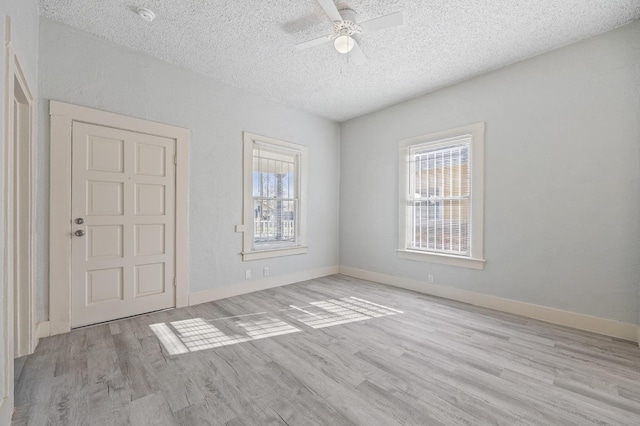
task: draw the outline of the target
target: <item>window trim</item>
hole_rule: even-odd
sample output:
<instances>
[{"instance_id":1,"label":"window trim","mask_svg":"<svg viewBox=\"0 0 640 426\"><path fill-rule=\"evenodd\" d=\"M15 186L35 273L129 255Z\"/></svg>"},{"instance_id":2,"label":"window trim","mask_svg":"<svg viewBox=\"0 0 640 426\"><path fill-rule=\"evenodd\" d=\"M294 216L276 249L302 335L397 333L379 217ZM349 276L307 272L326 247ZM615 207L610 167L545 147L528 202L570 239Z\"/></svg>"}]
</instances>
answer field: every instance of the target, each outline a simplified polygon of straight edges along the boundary
<instances>
[{"instance_id":1,"label":"window trim","mask_svg":"<svg viewBox=\"0 0 640 426\"><path fill-rule=\"evenodd\" d=\"M479 122L469 125L410 138L399 141L399 180L398 203L399 212L398 243L397 253L399 258L427 262L437 263L483 270L485 262L483 249L484 243L484 145L485 122ZM469 257L443 253L422 251L408 248L407 233L410 222L408 218L409 210L407 204L407 195L409 191L409 154L411 147L416 145L433 144L440 144L445 140L465 136L471 135L470 150L471 170L471 252Z\"/></svg>"},{"instance_id":2,"label":"window trim","mask_svg":"<svg viewBox=\"0 0 640 426\"><path fill-rule=\"evenodd\" d=\"M292 255L305 254L308 249L306 239L307 222L306 215L308 155L308 147L301 145L243 131L243 225L236 229L243 233L243 249L241 253L243 261L247 261ZM285 246L254 250L254 222L253 207L254 203L253 190L253 151L255 142L272 145L294 151L299 152L298 193L297 231L298 229L297 244L293 245L289 243Z\"/></svg>"}]
</instances>

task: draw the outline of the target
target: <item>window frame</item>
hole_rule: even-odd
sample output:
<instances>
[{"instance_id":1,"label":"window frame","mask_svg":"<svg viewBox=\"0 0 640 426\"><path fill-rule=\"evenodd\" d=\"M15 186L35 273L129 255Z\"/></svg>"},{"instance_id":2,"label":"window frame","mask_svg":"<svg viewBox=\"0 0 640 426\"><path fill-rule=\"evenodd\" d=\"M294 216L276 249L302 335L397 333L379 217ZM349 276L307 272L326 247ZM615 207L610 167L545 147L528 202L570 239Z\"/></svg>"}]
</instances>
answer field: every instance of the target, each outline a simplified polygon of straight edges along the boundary
<instances>
[{"instance_id":1,"label":"window frame","mask_svg":"<svg viewBox=\"0 0 640 426\"><path fill-rule=\"evenodd\" d=\"M484 145L485 122L480 122L464 126L405 139L399 141L399 181L398 202L399 210L398 245L397 254L399 258L427 262L437 263L482 270L486 261L484 257ZM446 144L449 139L453 145L456 139L470 135L469 151L471 171L470 183L471 191L471 237L470 256L462 256L451 254L412 249L409 238L411 223L410 216L413 210L408 204L410 188L410 172L409 159L411 148L420 145L425 146Z\"/></svg>"},{"instance_id":2,"label":"window frame","mask_svg":"<svg viewBox=\"0 0 640 426\"><path fill-rule=\"evenodd\" d=\"M308 249L306 239L307 223L306 219L308 147L301 145L243 131L243 224L240 230L243 232L243 244L242 257L244 261L302 254L306 253ZM256 143L295 152L299 157L299 161L296 179L297 198L298 202L296 216L296 243L284 242L280 248L277 244L273 244L268 248L256 249L254 245L254 207L253 184L253 153Z\"/></svg>"}]
</instances>

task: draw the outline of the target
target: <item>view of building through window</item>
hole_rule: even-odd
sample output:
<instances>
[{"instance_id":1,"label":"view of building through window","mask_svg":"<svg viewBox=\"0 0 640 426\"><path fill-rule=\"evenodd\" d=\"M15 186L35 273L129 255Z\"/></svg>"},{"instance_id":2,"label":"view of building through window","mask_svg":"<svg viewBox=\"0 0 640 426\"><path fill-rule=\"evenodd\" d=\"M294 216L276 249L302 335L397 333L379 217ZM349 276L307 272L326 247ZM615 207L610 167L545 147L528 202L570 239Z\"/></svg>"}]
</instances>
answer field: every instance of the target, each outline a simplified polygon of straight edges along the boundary
<instances>
[{"instance_id":1,"label":"view of building through window","mask_svg":"<svg viewBox=\"0 0 640 426\"><path fill-rule=\"evenodd\" d=\"M408 248L466 256L470 254L471 211L470 206L471 193L470 178L469 147L469 137L442 144L417 145L410 149L410 183L411 195L407 205L411 210L411 222Z\"/></svg>"},{"instance_id":2,"label":"view of building through window","mask_svg":"<svg viewBox=\"0 0 640 426\"><path fill-rule=\"evenodd\" d=\"M298 185L299 153L276 146L255 142L253 152L253 177L254 249L269 248L280 245L295 243L297 239Z\"/></svg>"}]
</instances>

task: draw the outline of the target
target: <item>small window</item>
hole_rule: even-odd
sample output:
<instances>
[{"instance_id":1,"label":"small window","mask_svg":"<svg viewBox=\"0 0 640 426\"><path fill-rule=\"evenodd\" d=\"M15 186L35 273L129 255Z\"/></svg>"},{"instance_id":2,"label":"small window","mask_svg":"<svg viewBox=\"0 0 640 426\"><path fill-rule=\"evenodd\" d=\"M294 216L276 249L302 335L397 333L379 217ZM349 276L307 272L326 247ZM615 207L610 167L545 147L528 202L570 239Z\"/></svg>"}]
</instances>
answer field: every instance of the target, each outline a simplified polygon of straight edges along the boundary
<instances>
[{"instance_id":1,"label":"small window","mask_svg":"<svg viewBox=\"0 0 640 426\"><path fill-rule=\"evenodd\" d=\"M306 198L306 147L244 132L244 237L243 260L248 260L305 253L305 222L304 218Z\"/></svg>"},{"instance_id":2,"label":"small window","mask_svg":"<svg viewBox=\"0 0 640 426\"><path fill-rule=\"evenodd\" d=\"M483 166L484 123L400 141L400 231L399 256L403 258L463 266L481 269L483 264Z\"/></svg>"}]
</instances>

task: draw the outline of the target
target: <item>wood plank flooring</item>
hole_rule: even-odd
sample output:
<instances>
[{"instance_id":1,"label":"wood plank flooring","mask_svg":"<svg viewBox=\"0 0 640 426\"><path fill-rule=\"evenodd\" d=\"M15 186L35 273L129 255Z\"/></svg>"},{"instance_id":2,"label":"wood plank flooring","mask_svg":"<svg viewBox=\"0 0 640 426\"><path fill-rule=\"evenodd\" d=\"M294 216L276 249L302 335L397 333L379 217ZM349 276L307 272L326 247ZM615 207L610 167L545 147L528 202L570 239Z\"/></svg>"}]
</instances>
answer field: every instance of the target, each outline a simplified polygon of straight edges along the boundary
<instances>
[{"instance_id":1,"label":"wood plank flooring","mask_svg":"<svg viewBox=\"0 0 640 426\"><path fill-rule=\"evenodd\" d=\"M78 330L42 340L34 354L18 361L14 425L464 425L640 425L640 349L636 344L338 275L195 306L167 311ZM345 298L353 315L329 312ZM362 319L363 312L375 312L378 304L383 315ZM161 341L153 330L169 330ZM328 305L314 303L333 299Z\"/></svg>"}]
</instances>

